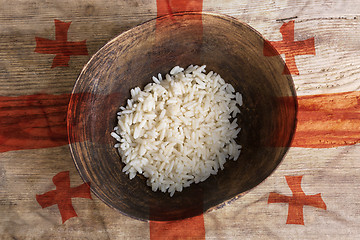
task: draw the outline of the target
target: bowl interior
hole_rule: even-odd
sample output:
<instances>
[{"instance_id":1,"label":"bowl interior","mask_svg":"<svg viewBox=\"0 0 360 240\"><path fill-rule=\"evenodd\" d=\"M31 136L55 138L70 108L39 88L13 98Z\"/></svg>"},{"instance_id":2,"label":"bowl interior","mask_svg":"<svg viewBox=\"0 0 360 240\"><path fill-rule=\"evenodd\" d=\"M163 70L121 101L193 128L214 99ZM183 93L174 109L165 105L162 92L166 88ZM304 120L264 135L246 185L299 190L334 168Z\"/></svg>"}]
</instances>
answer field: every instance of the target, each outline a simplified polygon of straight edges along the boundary
<instances>
[{"instance_id":1,"label":"bowl interior","mask_svg":"<svg viewBox=\"0 0 360 240\"><path fill-rule=\"evenodd\" d=\"M111 41L96 53L84 68L75 85L68 109L68 128L70 147L76 167L84 180L91 183L91 190L104 202L126 215L142 220L175 220L198 215L253 188L269 176L281 161L289 146L295 129L297 108L296 96L291 76L283 75L284 63L280 56L265 57L263 53L264 39L254 29L232 18L215 14L201 13L178 13L145 23L122 34ZM236 141L244 147L238 161L227 161L225 169L203 182L184 189L181 193L176 192L171 199L168 194L153 191L145 183L146 179L140 175L131 180L122 171L123 164L114 146L116 141L109 135L117 123L116 113L120 106L124 106L130 95L130 90L136 86L143 87L151 81L151 77L159 73L166 74L176 65L186 67L191 64L207 65L207 71L213 70L218 73L239 92L243 95L244 104L241 108L241 115L238 124L243 128Z\"/></svg>"}]
</instances>

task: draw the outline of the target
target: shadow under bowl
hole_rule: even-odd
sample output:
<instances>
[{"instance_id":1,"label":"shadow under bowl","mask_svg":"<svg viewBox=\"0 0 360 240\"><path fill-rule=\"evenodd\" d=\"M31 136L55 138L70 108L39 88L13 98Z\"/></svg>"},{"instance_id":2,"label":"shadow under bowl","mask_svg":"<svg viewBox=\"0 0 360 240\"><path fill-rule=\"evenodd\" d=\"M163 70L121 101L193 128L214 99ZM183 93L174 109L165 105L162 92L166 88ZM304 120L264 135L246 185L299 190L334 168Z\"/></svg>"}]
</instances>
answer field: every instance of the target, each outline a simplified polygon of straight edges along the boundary
<instances>
[{"instance_id":1,"label":"shadow under bowl","mask_svg":"<svg viewBox=\"0 0 360 240\"><path fill-rule=\"evenodd\" d=\"M263 37L251 27L233 18L217 14L203 13L178 13L171 16L167 16L146 22L118 36L108 43L95 54L84 68L76 82L69 105L67 122L70 147L75 164L83 180L91 183L91 191L104 202L124 214L137 219L162 221L183 219L201 214L243 194L260 183L273 172L280 163L290 145L296 126L297 104L295 89L291 76L283 74L285 64L274 48L266 43ZM124 106L130 95L130 89L138 86L142 88L151 81L151 77L158 73L165 74L176 65L186 67L191 64L207 65L207 71L211 70L220 74L226 82L231 83L238 92L242 93L244 102L238 122L242 129L236 141L244 147L237 161L226 161L225 169L201 183L192 185L181 192L176 192L173 197L159 191L154 192L146 184L146 179L139 174L132 180L122 172L123 164L114 146L116 141L110 135L117 122L116 114L120 106ZM273 53L273 57L264 56L264 50Z\"/></svg>"}]
</instances>

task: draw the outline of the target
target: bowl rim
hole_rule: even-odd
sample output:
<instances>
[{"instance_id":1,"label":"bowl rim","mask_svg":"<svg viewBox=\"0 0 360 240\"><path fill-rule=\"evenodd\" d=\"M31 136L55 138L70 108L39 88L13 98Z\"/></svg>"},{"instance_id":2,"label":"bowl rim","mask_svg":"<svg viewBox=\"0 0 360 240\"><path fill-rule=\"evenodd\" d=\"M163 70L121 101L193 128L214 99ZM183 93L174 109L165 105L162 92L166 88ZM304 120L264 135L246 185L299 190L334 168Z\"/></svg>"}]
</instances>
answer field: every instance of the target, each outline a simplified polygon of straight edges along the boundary
<instances>
[{"instance_id":1,"label":"bowl rim","mask_svg":"<svg viewBox=\"0 0 360 240\"><path fill-rule=\"evenodd\" d=\"M246 27L265 41L266 39L260 32L245 22L237 18L225 14L205 11L181 11L149 19L115 36L95 52L83 67L75 82L71 93L67 111L67 115L66 119L67 127L68 142L72 159L76 169L84 182L86 182L86 178L80 170L78 161L76 161L75 150L71 145L75 143L72 139L71 115L70 110L74 103L74 97L77 93L75 91L79 84L81 78L88 69L90 62L105 48L122 37L140 28L145 25L156 24L156 21L164 19L168 19L174 16L195 15L200 15L201 17L204 15L215 17L219 19L224 20L236 25L241 25ZM294 82L291 74L285 74L292 94L292 97L294 101L294 119L289 138L285 147L285 151L280 156L277 164L265 178L245 191L235 195L227 200L221 202L213 206L206 209L203 208L202 213L188 217L183 218L179 218L173 221L191 218L202 215L217 209L220 209L245 195L263 182L274 173L286 156L292 143L296 131L298 119L298 101ZM131 215L119 209L103 199L89 184L91 192L99 199L109 207L130 218L146 222L153 221L165 222L170 220L152 220L149 218L143 218ZM285 68L288 68L285 61L277 49L270 43L269 44L270 49L277 53L276 57L282 62Z\"/></svg>"}]
</instances>

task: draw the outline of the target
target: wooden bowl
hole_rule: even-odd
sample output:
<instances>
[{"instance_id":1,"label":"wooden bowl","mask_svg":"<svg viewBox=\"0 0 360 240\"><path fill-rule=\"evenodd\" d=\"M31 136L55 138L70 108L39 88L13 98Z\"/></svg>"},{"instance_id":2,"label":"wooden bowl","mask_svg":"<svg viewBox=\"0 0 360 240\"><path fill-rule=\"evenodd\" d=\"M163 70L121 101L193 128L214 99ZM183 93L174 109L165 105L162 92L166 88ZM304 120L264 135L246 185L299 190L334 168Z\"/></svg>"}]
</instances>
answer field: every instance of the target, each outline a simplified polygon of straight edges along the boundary
<instances>
[{"instance_id":1,"label":"wooden bowl","mask_svg":"<svg viewBox=\"0 0 360 240\"><path fill-rule=\"evenodd\" d=\"M137 219L162 221L181 219L198 215L222 205L231 199L239 197L269 176L279 164L290 146L296 125L297 103L292 76L283 74L285 64L280 56L268 57L264 56L264 38L251 27L233 18L217 14L188 12L176 14L149 21L121 34L108 43L95 54L83 69L74 87L68 110L68 131L71 152L77 169L85 182L90 182L92 192L108 205L124 214ZM186 67L191 64L207 65L207 71L213 70L218 73L238 91L243 94L243 104L239 125L243 128L236 141L244 147L238 161L227 161L225 169L201 183L192 185L181 192L176 192L173 197L158 191L154 192L146 185L144 176L138 175L132 180L122 172L123 164L114 146L116 141L110 135L117 122L116 113L130 96L129 90L137 86L143 87L151 81L151 77L159 73L166 74L176 65ZM265 44L266 51L277 51L269 45Z\"/></svg>"}]
</instances>

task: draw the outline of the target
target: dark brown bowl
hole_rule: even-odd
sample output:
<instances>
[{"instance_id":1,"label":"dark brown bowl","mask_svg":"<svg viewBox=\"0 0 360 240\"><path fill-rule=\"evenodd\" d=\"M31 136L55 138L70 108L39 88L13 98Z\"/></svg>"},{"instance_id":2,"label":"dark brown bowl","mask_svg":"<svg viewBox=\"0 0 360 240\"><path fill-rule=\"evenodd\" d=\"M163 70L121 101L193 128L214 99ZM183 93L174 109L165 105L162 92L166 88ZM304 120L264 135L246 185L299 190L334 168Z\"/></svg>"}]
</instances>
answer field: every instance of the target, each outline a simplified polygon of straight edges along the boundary
<instances>
[{"instance_id":1,"label":"dark brown bowl","mask_svg":"<svg viewBox=\"0 0 360 240\"><path fill-rule=\"evenodd\" d=\"M68 109L68 131L71 152L76 166L84 181L90 182L92 192L107 204L124 214L142 220L175 220L195 216L207 211L243 194L260 183L273 172L282 160L290 145L296 125L297 103L295 90L291 75L282 75L285 64L280 56L264 57L264 38L251 27L233 18L217 14L203 13L178 13L144 23L118 36L103 47L94 55L84 68L76 82ZM132 180L122 172L123 165L114 146L116 141L109 135L117 123L116 113L130 96L129 90L137 86L143 87L151 81L151 77L158 73L166 74L175 64L185 67L191 64L207 65L207 70L217 72L239 92L243 94L244 103L239 123L243 129L236 141L244 147L238 161L228 161L225 165L225 169L203 182L184 189L181 193L176 192L172 198L161 192L154 192L146 185L144 177L139 175ZM265 43L266 51L277 51Z\"/></svg>"}]
</instances>

